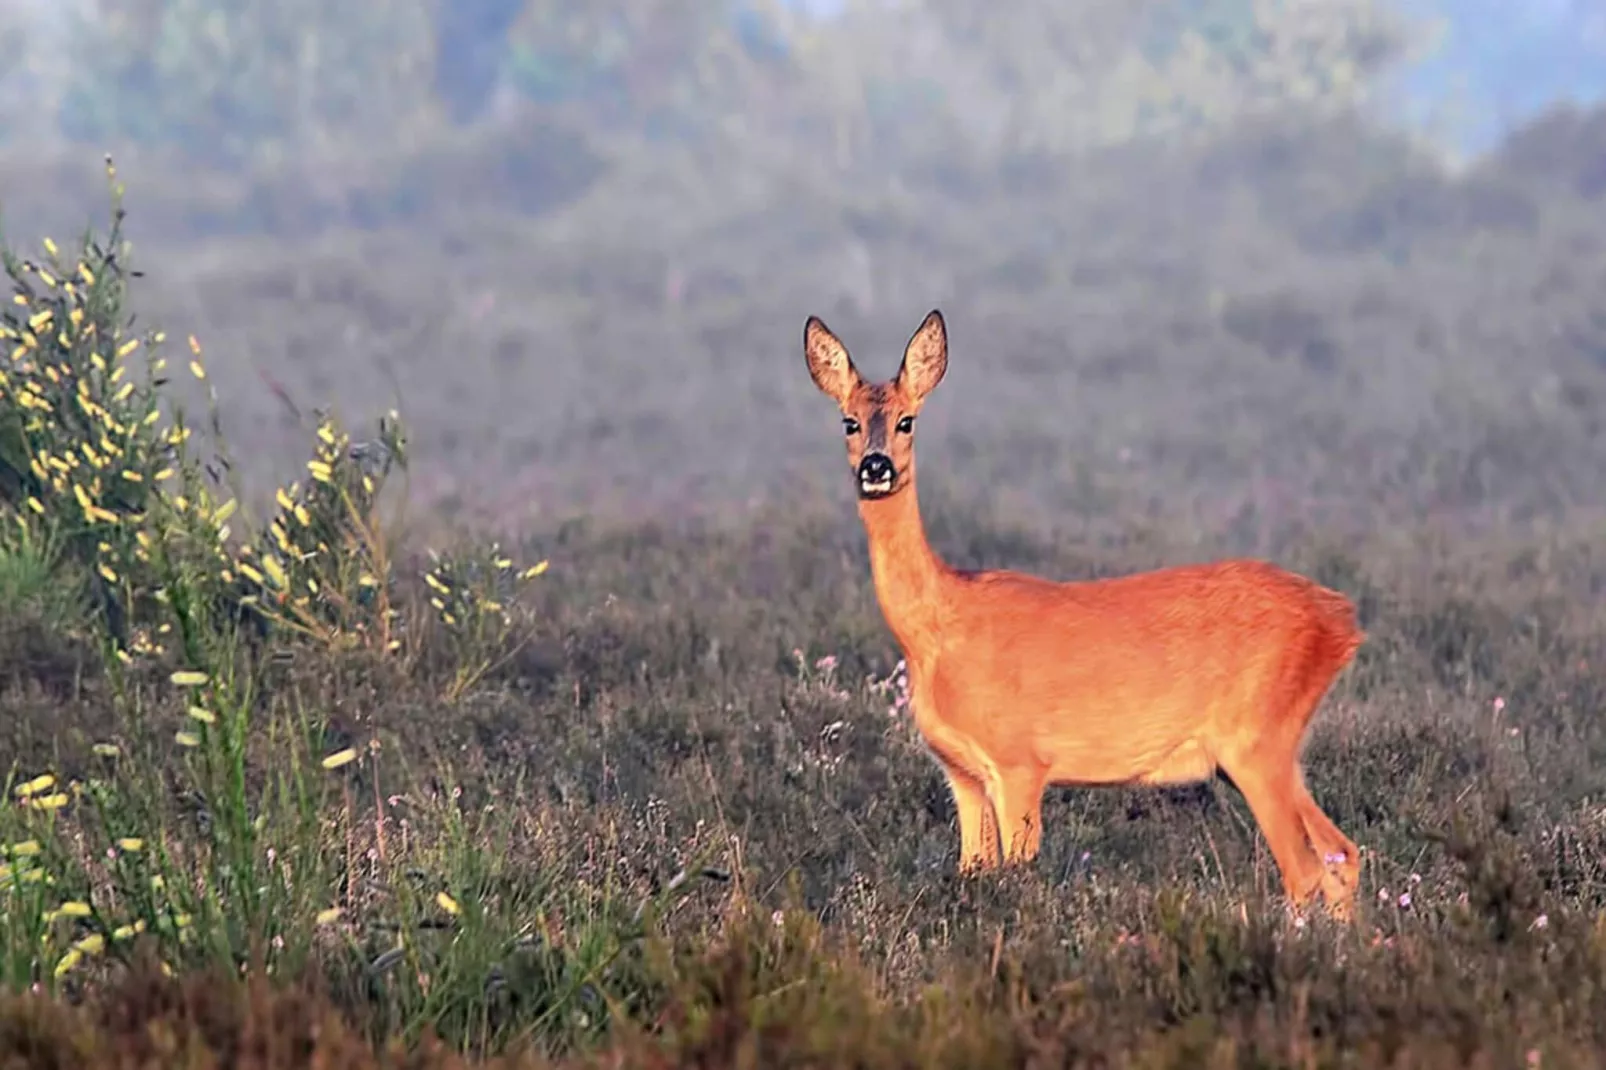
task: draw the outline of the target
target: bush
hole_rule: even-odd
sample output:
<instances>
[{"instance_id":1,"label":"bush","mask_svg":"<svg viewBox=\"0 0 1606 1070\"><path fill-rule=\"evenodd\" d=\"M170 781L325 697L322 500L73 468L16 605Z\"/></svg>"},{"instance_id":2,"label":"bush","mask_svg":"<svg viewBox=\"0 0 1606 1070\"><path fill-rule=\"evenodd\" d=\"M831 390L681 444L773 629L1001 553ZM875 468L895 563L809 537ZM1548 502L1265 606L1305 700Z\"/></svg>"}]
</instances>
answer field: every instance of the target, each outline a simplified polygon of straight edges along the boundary
<instances>
[{"instance_id":1,"label":"bush","mask_svg":"<svg viewBox=\"0 0 1606 1070\"><path fill-rule=\"evenodd\" d=\"M375 738L339 739L317 704L317 680L355 652L399 678L434 643L447 653L441 690L454 699L517 647L519 590L546 566L519 567L497 546L439 554L416 586L432 595L412 603L392 564L395 546L380 517L387 475L405 460L405 434L395 413L381 420L373 442L355 444L331 417L318 418L307 480L276 491L274 514L253 525L228 482L232 467L214 403L204 449L172 387L162 331L133 334L126 308L131 279L116 172L107 161L114 202L110 230L65 250L48 240L40 261L3 252L14 295L0 318L5 353L0 388L0 596L95 639L120 728L76 761L78 772L13 769L2 785L11 805L0 811L0 987L78 992L94 989L142 959L173 976L196 970L292 979L314 973L337 983L380 1033L416 1037L428 1025L467 1047L489 1048L538 1022L553 1043L599 1029L606 1016L595 1010L583 1025L560 1011L594 993L650 920L646 903L627 905L607 888L572 889L510 864L513 826L463 799L460 788L413 798L398 835L388 833ZM546 912L569 918L569 940L532 943L523 920ZM199 342L191 337L184 362L191 380L208 385ZM78 605L73 580L90 574L94 600ZM308 671L285 680L278 667L300 661ZM519 979L516 996L504 998L498 977Z\"/></svg>"}]
</instances>

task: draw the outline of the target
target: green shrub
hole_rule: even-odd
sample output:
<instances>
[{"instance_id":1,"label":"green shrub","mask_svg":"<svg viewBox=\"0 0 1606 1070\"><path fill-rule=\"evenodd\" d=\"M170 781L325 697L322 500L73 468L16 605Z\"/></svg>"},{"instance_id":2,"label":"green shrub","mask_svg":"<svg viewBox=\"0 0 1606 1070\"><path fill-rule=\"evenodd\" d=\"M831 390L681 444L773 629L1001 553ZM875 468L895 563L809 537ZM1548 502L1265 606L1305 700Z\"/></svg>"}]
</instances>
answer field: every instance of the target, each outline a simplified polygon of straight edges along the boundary
<instances>
[{"instance_id":1,"label":"green shrub","mask_svg":"<svg viewBox=\"0 0 1606 1070\"><path fill-rule=\"evenodd\" d=\"M14 291L0 323L0 599L69 616L80 571L93 574L95 599L75 620L99 642L109 695L122 715L121 730L96 742L77 772L12 769L0 811L0 987L84 991L144 958L172 975L200 969L288 979L316 973L341 984L377 1030L412 1037L438 1027L462 1047L491 1048L530 1028L557 1044L597 1031L607 1018L599 1007L578 1019L569 1010L602 988L617 959L646 932L648 903L627 904L614 888L572 889L510 862L513 830L493 809L474 810L458 790L414 798L399 836L386 834L389 804L380 793L377 738L337 739L316 703L325 669L355 649L405 672L409 643L437 641L448 654L446 692L458 698L506 653L518 589L546 567L519 568L497 547L436 558L418 586L434 595L409 613L392 564L395 548L380 511L387 475L406 462L405 433L395 413L381 419L373 442L355 444L332 417L319 416L306 478L278 491L267 523L253 524L227 480L232 468L213 397L204 451L168 381L161 331L130 334L121 190L108 160L114 210L108 236L85 235L70 253L49 240L39 261L2 254ZM549 912L567 919L563 942L531 942L527 922ZM197 339L184 358L190 380L209 388ZM285 678L276 667L305 657L308 671Z\"/></svg>"}]
</instances>

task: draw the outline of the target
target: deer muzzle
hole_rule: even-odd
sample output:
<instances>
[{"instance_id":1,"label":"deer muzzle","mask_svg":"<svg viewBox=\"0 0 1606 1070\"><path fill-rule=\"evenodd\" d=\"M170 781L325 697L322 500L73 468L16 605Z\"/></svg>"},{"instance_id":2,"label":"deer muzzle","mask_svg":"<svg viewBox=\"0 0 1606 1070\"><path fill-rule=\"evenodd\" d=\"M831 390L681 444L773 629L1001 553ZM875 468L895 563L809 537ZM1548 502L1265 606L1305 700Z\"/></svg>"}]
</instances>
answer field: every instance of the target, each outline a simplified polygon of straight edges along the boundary
<instances>
[{"instance_id":1,"label":"deer muzzle","mask_svg":"<svg viewBox=\"0 0 1606 1070\"><path fill-rule=\"evenodd\" d=\"M865 454L858 467L859 494L861 498L879 498L891 493L894 488L897 474L895 466L887 455L877 452Z\"/></svg>"}]
</instances>

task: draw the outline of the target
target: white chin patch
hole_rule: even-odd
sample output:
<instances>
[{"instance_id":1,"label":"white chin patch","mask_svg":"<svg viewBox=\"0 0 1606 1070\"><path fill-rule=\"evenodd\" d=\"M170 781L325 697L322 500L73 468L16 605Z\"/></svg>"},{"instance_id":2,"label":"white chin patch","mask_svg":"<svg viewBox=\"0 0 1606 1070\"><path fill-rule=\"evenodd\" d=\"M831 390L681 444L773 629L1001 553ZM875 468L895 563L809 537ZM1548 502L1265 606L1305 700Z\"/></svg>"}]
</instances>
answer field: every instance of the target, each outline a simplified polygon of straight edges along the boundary
<instances>
[{"instance_id":1,"label":"white chin patch","mask_svg":"<svg viewBox=\"0 0 1606 1070\"><path fill-rule=\"evenodd\" d=\"M893 487L893 480L889 479L874 482L861 481L861 492L868 494L882 494L889 493Z\"/></svg>"}]
</instances>

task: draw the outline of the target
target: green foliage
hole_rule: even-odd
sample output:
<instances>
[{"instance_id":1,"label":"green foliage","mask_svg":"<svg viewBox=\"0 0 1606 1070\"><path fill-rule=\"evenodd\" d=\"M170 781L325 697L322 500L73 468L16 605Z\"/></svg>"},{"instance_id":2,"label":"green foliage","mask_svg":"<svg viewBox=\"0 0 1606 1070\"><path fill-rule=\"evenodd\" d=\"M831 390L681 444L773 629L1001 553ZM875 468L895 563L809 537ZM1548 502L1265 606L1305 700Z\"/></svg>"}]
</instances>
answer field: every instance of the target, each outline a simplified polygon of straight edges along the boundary
<instances>
[{"instance_id":1,"label":"green foliage","mask_svg":"<svg viewBox=\"0 0 1606 1070\"><path fill-rule=\"evenodd\" d=\"M548 569L546 560L520 570L495 542L486 548L446 554L430 551L431 566L423 575L429 591L429 601L444 637L443 649L452 677L444 696L449 703L461 697L495 667L517 653L519 644L512 606L525 586Z\"/></svg>"},{"instance_id":2,"label":"green foliage","mask_svg":"<svg viewBox=\"0 0 1606 1070\"><path fill-rule=\"evenodd\" d=\"M766 3L601 3L582 7L532 0L521 5L505 31L470 9L457 14L422 0L390 0L357 8L260 0L88 0L70 15L70 67L14 71L18 116L54 106L53 123L70 139L178 146L189 155L225 165L289 163L304 153L411 141L442 132L441 65L468 63L497 72L482 75L487 93L502 79L515 96L587 122L654 138L671 135L705 142L729 132L761 132L814 156L820 132L829 131L843 160L888 165L888 151L931 152L934 140L971 153L1070 152L1147 137L1220 131L1244 117L1288 108L1333 111L1364 101L1370 85L1420 35L1383 0L1294 3L1283 0L1190 0L1136 5L1117 0L1071 6L1040 0L993 11L953 0L916 0L895 6L856 0L840 19L818 23Z\"/></svg>"},{"instance_id":3,"label":"green foliage","mask_svg":"<svg viewBox=\"0 0 1606 1070\"><path fill-rule=\"evenodd\" d=\"M602 1016L578 1026L568 1009L601 986L616 959L643 934L645 903L630 911L607 887L582 891L508 871L496 822L459 811L461 791L414 803L397 842L385 838L387 803L379 794L377 749L328 743L328 720L309 694L320 674L275 687L275 666L303 655L334 660L357 648L399 668L405 661L390 538L378 519L386 477L406 459L404 430L394 412L380 421L374 441L355 445L334 420L320 415L306 484L278 490L268 523L233 531L247 519L223 487L231 466L213 398L209 453L199 454L166 375L162 332L125 336L128 272L117 178L108 160L114 212L108 237L87 234L69 256L49 240L39 263L3 253L15 293L0 322L5 351L0 388L0 595L8 612L31 607L45 621L98 638L108 699L120 713L120 731L96 741L77 774L12 769L0 815L0 986L82 990L145 958L169 974L205 969L279 978L309 974L366 978L363 1000L377 1024L415 1036L426 1024L443 1025L465 1047L499 1046L514 1031L537 1027L551 1040L594 1032ZM546 567L520 568L494 543L487 553L438 560L426 576L455 665L446 689L467 687L505 654L517 590ZM572 940L557 946L529 946L523 918L564 916ZM70 616L78 575L93 569L97 603ZM189 338L189 378L207 384L199 341ZM497 995L510 971L523 982L516 1007ZM372 788L373 813L360 817L352 788ZM140 349L151 355L143 370L130 361Z\"/></svg>"},{"instance_id":4,"label":"green foliage","mask_svg":"<svg viewBox=\"0 0 1606 1070\"><path fill-rule=\"evenodd\" d=\"M1072 5L1035 3L995 10L953 0L917 0L891 13L878 13L870 3L842 31L825 31L806 53L805 65L815 80L849 78L851 100L838 91L838 122L848 124L844 137L861 152L890 137L907 146L959 132L974 151L1060 155L1151 138L1221 134L1245 119L1290 110L1332 114L1364 103L1374 80L1415 43L1415 28L1383 0L1348 0L1327 4L1286 3L1281 0L1199 0L1185 3ZM937 107L876 106L891 85L917 90L922 83L936 89ZM910 25L926 29L911 42ZM927 128L924 134L907 129L911 123Z\"/></svg>"},{"instance_id":5,"label":"green foliage","mask_svg":"<svg viewBox=\"0 0 1606 1070\"><path fill-rule=\"evenodd\" d=\"M195 535L193 520L212 508L212 496L189 448L191 433L179 409L166 423L160 406L165 360L157 356L138 369L129 359L142 347L155 351L165 339L159 331L131 337L122 319L127 282L120 192L109 160L108 179L113 185L113 220L104 242L86 234L71 256L47 239L44 260L21 259L8 249L0 257L14 290L0 317L0 345L6 349L0 382L0 502L29 545L57 547L63 565L91 575L102 633L121 654L159 652L161 644L149 632L150 600L161 590L153 571L151 530L172 524L176 542L164 552L179 553Z\"/></svg>"},{"instance_id":6,"label":"green foliage","mask_svg":"<svg viewBox=\"0 0 1606 1070\"><path fill-rule=\"evenodd\" d=\"M406 466L405 433L394 411L379 421L375 441L356 445L334 420L319 415L306 486L298 481L275 492L276 514L264 525L253 543L243 546L229 578L237 574L248 590L240 601L271 623L333 649L360 647L391 654L401 646L395 635L398 611L391 605L392 574L389 542L380 503L388 476Z\"/></svg>"},{"instance_id":7,"label":"green foliage","mask_svg":"<svg viewBox=\"0 0 1606 1070\"><path fill-rule=\"evenodd\" d=\"M389 139L431 119L428 85L430 62L429 5L421 0L386 0L350 8L300 0L145 0L132 4L99 0L87 6L72 33L75 74L62 102L61 127L66 136L80 140L180 144L189 152L221 163L270 162L281 151L327 148L362 131L384 130Z\"/></svg>"},{"instance_id":8,"label":"green foliage","mask_svg":"<svg viewBox=\"0 0 1606 1070\"><path fill-rule=\"evenodd\" d=\"M88 608L83 573L71 562L64 560L58 540L38 531L23 518L13 527L0 528L0 616L48 628L60 634L70 634L81 627Z\"/></svg>"}]
</instances>

